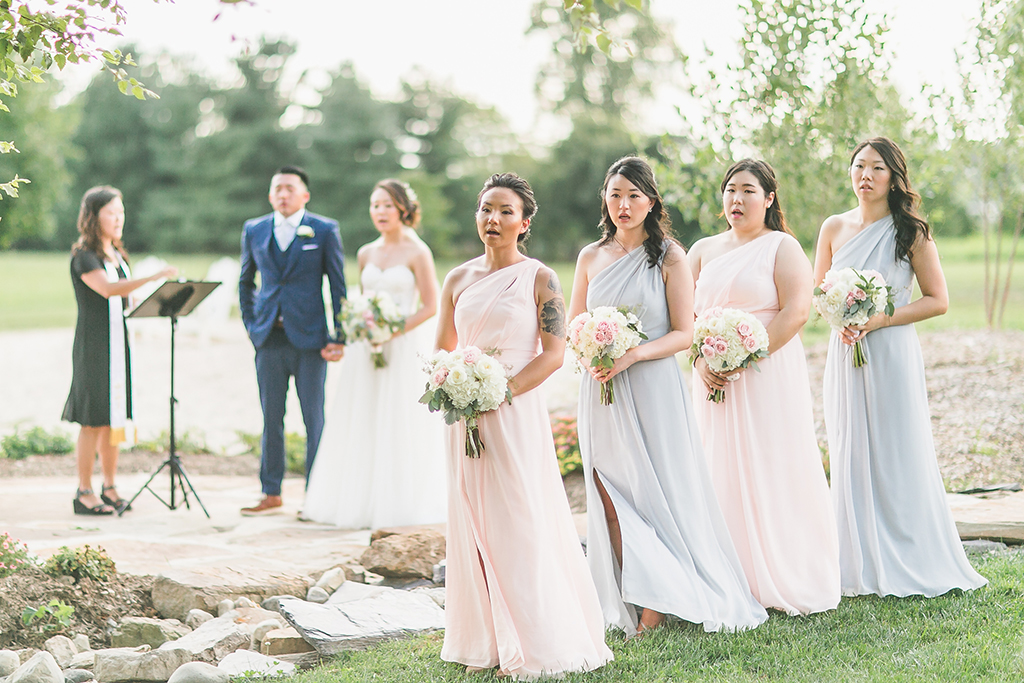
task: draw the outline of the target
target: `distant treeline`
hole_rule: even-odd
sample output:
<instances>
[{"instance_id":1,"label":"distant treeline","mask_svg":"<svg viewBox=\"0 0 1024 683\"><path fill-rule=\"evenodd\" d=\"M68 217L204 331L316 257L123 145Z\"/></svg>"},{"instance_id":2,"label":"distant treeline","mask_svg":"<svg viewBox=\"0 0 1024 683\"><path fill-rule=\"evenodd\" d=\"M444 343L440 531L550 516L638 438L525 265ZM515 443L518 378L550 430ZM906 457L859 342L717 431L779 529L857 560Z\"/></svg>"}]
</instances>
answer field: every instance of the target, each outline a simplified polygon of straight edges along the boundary
<instances>
[{"instance_id":1,"label":"distant treeline","mask_svg":"<svg viewBox=\"0 0 1024 683\"><path fill-rule=\"evenodd\" d=\"M15 171L32 179L17 200L0 203L8 246L20 249L65 249L74 241L78 199L93 184L111 184L123 190L128 215L125 243L132 252L237 252L242 221L271 211L266 197L272 172L283 164L300 164L311 174L311 211L338 219L346 246L352 250L377 235L368 217L369 196L376 181L397 176L411 183L423 206L422 235L440 256L460 256L480 251L473 217L477 192L490 173L514 169L535 185L540 207L530 251L549 257L573 258L579 247L598 236L600 184L607 166L619 156L636 151L632 137L621 128L610 129L574 152L571 167L557 148L547 160L533 159L497 111L477 105L424 79L408 78L397 101L376 100L347 64L334 71L315 105L297 106L280 89L281 74L294 46L275 41L237 59L238 81L221 88L186 64L167 56L152 59L135 51L141 79L161 96L144 102L122 96L102 73L72 102L47 115L45 103L54 95L54 84L23 86L9 118L34 117L39 136L34 136L28 121L18 135L23 154L0 159L0 175ZM677 227L687 227L677 212Z\"/></svg>"},{"instance_id":2,"label":"distant treeline","mask_svg":"<svg viewBox=\"0 0 1024 683\"><path fill-rule=\"evenodd\" d=\"M697 54L685 54L650 10L596 3L608 28L632 46L579 50L560 0L538 0L529 30L549 37L552 54L538 75L537 92L544 108L572 123L568 137L546 150L518 137L495 109L481 106L414 70L393 101L376 99L347 63L332 70L321 87L283 82L294 44L268 41L237 57L234 83L216 83L187 60L131 50L140 66L134 74L161 98L142 101L123 96L103 73L68 103L54 109L60 83L24 84L0 119L0 140L16 140L21 153L0 155L0 178L28 177L19 199L0 201L0 249L67 249L74 240L78 201L87 187L112 184L124 191L128 217L125 241L130 252L236 253L242 221L269 211L266 194L273 171L282 164L304 165L311 177L311 210L337 219L349 251L376 237L368 215L368 196L376 180L396 176L411 183L423 205L422 234L438 256L456 258L480 252L473 216L477 191L490 173L513 169L531 181L540 203L529 251L542 258L573 259L581 246L598 237L599 191L606 168L621 155L638 152L654 161L677 236L685 244L724 227L718 184L730 161L746 155L767 159L776 169L788 223L807 247L824 219L855 204L847 176L848 154L858 140L877 135L893 137L906 152L925 214L938 234L964 234L978 230L1013 231L1024 202L1024 43L1024 0L982 0L981 19L962 51L963 89L952 93L926 88L920 93L899 93L888 79L887 20L869 11L864 0L795 0L790 3L741 3L740 61L715 74ZM655 136L638 134L640 115L659 87L682 93L679 134Z\"/></svg>"}]
</instances>

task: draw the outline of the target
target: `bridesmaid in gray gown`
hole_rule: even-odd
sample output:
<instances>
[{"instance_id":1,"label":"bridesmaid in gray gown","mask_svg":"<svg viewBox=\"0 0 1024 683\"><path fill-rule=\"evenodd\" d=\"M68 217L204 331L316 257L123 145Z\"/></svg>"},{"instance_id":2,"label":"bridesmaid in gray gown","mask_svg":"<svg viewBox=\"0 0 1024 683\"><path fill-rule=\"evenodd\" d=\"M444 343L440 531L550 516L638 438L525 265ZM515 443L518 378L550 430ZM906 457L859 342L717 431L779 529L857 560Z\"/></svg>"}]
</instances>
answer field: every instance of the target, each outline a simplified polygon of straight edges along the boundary
<instances>
[{"instance_id":1,"label":"bridesmaid in gray gown","mask_svg":"<svg viewBox=\"0 0 1024 683\"><path fill-rule=\"evenodd\" d=\"M627 636L662 624L668 614L702 625L706 631L748 629L765 621L768 615L752 596L713 489L689 397L675 354L690 347L693 329L693 281L683 248L666 234L668 222L650 165L636 157L626 157L613 164L606 175L602 205L603 238L581 250L576 268L569 317L599 306L634 306L649 340L620 357L611 369L592 369L581 383L578 423L587 492L588 562L596 584L606 625L623 630ZM600 382L615 382L615 400L610 406L600 404Z\"/></svg>"},{"instance_id":2,"label":"bridesmaid in gray gown","mask_svg":"<svg viewBox=\"0 0 1024 683\"><path fill-rule=\"evenodd\" d=\"M863 325L832 332L824 375L824 409L831 464L831 487L839 534L842 590L845 595L937 596L954 589L970 590L988 583L968 562L947 504L933 446L922 353L913 323L945 313L948 305L947 287L928 224L915 212L919 197L910 187L904 155L893 141L880 137L861 142L852 153L850 176L859 206L827 219L820 228L815 261L815 284L820 284L828 270L848 267L877 270L893 288L897 306L891 318L881 311ZM852 344L861 339L868 363L856 369L852 363ZM910 302L915 276L922 296Z\"/></svg>"}]
</instances>

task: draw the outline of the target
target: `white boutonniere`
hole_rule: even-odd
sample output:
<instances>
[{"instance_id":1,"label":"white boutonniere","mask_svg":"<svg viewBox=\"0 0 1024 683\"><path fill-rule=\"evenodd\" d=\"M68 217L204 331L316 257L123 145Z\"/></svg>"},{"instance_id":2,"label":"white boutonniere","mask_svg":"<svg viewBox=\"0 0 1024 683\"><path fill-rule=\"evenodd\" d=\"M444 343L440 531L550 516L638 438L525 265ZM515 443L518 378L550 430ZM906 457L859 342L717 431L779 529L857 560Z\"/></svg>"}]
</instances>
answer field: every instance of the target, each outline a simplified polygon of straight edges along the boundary
<instances>
[{"instance_id":1,"label":"white boutonniere","mask_svg":"<svg viewBox=\"0 0 1024 683\"><path fill-rule=\"evenodd\" d=\"M296 235L299 237L306 238L310 238L314 237L315 233L313 228L309 226L300 226L297 228Z\"/></svg>"}]
</instances>

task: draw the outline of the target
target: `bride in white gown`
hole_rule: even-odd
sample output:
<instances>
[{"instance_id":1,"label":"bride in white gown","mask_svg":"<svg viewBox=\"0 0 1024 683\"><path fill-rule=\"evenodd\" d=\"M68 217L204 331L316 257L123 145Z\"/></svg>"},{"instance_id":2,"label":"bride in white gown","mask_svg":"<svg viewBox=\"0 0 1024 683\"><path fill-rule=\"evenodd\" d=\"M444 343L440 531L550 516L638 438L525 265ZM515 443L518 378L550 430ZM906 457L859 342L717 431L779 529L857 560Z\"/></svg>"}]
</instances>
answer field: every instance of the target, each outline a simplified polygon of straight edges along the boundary
<instances>
[{"instance_id":1,"label":"bride in white gown","mask_svg":"<svg viewBox=\"0 0 1024 683\"><path fill-rule=\"evenodd\" d=\"M445 522L447 506L443 446L443 423L418 402L426 384L419 354L429 354L433 345L432 325L423 325L436 313L438 286L431 252L413 229L420 219L420 207L410 187L397 180L381 180L375 187L370 199L370 216L382 236L357 251L363 292L387 292L406 316L404 332L383 345L386 367L375 369L368 344L361 342L347 346L335 395L325 419L325 425L308 484L302 518L346 528L372 528Z\"/></svg>"}]
</instances>

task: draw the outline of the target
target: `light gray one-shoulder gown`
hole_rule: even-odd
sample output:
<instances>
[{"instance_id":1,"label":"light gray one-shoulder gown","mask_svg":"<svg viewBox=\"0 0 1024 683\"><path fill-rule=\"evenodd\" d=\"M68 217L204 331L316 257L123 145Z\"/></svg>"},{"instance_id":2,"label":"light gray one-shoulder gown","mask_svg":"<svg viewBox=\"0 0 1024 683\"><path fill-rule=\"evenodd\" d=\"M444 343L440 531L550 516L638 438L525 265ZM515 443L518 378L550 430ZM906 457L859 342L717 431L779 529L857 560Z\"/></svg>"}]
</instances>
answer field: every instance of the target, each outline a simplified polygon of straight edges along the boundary
<instances>
[{"instance_id":1,"label":"light gray one-shoulder gown","mask_svg":"<svg viewBox=\"0 0 1024 683\"><path fill-rule=\"evenodd\" d=\"M636 608L645 607L702 625L706 631L748 629L765 621L768 615L752 596L713 489L686 386L675 357L637 363L613 378L615 393L613 405L601 405L599 384L588 375L581 382L578 425L587 492L588 562L596 583L606 624L624 630L629 636L636 631ZM653 341L671 330L661 267L649 268L643 248L637 248L598 274L588 286L587 309L603 306L636 306L645 334ZM606 520L594 479L596 472L614 502L622 533L623 558L621 575L612 550Z\"/></svg>"},{"instance_id":2,"label":"light gray one-shoulder gown","mask_svg":"<svg viewBox=\"0 0 1024 683\"><path fill-rule=\"evenodd\" d=\"M936 596L954 589L975 589L988 582L969 565L946 500L934 450L921 349L913 324L872 330L862 341L868 364L856 369L852 363L852 348L842 343L837 333L832 331L824 376L824 409L830 457L832 495L839 533L842 589L844 594L913 595ZM914 273L908 262L895 259L895 229L891 215L870 225L835 251L831 268L876 269L894 289L897 308L910 303Z\"/></svg>"}]
</instances>

